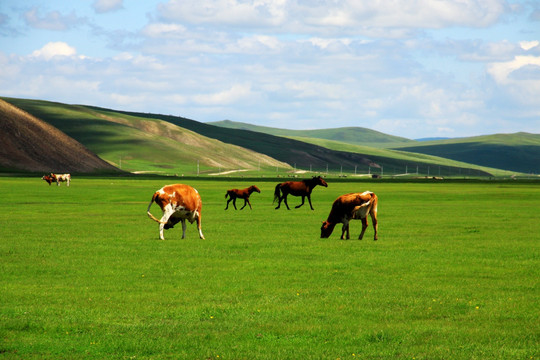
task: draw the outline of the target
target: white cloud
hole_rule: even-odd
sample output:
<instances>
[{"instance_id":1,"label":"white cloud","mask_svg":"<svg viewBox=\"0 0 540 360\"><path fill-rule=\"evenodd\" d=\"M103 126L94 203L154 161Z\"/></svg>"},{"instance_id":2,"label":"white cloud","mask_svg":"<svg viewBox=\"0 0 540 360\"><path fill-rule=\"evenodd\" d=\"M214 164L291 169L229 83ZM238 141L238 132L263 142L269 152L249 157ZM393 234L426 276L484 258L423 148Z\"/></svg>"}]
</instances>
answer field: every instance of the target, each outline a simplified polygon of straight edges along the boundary
<instances>
[{"instance_id":1,"label":"white cloud","mask_svg":"<svg viewBox=\"0 0 540 360\"><path fill-rule=\"evenodd\" d=\"M540 42L536 40L532 41L522 41L519 43L522 49L526 50L527 51L540 45Z\"/></svg>"},{"instance_id":2,"label":"white cloud","mask_svg":"<svg viewBox=\"0 0 540 360\"><path fill-rule=\"evenodd\" d=\"M226 90L219 92L211 94L205 94L193 95L192 98L196 103L203 105L208 105L212 106L219 105L226 105L240 101L251 95L251 85L246 83L247 84L236 84Z\"/></svg>"},{"instance_id":3,"label":"white cloud","mask_svg":"<svg viewBox=\"0 0 540 360\"><path fill-rule=\"evenodd\" d=\"M28 11L24 14L24 18L27 24L33 28L49 30L60 31L65 31L78 25L86 22L86 20L77 17L73 11L68 15L63 15L57 11L53 11L46 14L42 16L38 13L38 9L39 8L35 7Z\"/></svg>"},{"instance_id":4,"label":"white cloud","mask_svg":"<svg viewBox=\"0 0 540 360\"><path fill-rule=\"evenodd\" d=\"M123 8L123 0L95 0L92 6L97 13L104 13L118 10Z\"/></svg>"},{"instance_id":5,"label":"white cloud","mask_svg":"<svg viewBox=\"0 0 540 360\"><path fill-rule=\"evenodd\" d=\"M354 0L325 0L316 2L296 0L289 1L263 0L250 1L232 0L171 0L158 7L161 17L166 20L212 27L231 26L238 28L267 29L280 32L307 33L331 33L337 31L359 34L378 34L382 37L404 36L410 33L402 29L411 28L437 29L450 26L485 27L492 25L503 15L510 11L504 0L419 0L415 1L401 0L358 1ZM382 31L376 29L387 29Z\"/></svg>"},{"instance_id":6,"label":"white cloud","mask_svg":"<svg viewBox=\"0 0 540 360\"><path fill-rule=\"evenodd\" d=\"M46 60L50 60L56 57L68 57L75 56L77 53L76 49L64 42L49 42L44 46L40 49L33 52L31 56L35 58L42 58Z\"/></svg>"},{"instance_id":7,"label":"white cloud","mask_svg":"<svg viewBox=\"0 0 540 360\"><path fill-rule=\"evenodd\" d=\"M515 81L510 77L511 73L521 68L531 65L536 66L540 66L540 57L530 56L516 56L512 61L493 63L489 65L487 70L489 74L493 77L496 82L500 84L508 84ZM533 81L539 81L534 79Z\"/></svg>"}]
</instances>

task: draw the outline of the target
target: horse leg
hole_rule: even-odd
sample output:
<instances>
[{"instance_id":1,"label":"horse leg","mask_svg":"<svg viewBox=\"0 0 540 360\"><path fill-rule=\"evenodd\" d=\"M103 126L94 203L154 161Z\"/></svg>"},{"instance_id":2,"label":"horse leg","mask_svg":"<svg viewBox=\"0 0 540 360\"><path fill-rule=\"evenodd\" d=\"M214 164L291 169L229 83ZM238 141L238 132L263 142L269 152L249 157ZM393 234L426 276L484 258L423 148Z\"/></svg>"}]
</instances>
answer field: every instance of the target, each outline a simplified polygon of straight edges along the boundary
<instances>
[{"instance_id":1,"label":"horse leg","mask_svg":"<svg viewBox=\"0 0 540 360\"><path fill-rule=\"evenodd\" d=\"M231 196L227 201L227 202L225 210L227 210L230 202L233 200Z\"/></svg>"},{"instance_id":2,"label":"horse leg","mask_svg":"<svg viewBox=\"0 0 540 360\"><path fill-rule=\"evenodd\" d=\"M296 206L295 208L299 208L304 205L305 200L305 196L302 196L302 203L301 204Z\"/></svg>"},{"instance_id":3,"label":"horse leg","mask_svg":"<svg viewBox=\"0 0 540 360\"><path fill-rule=\"evenodd\" d=\"M283 200L288 210L290 210L289 205L288 207L287 196L289 194L284 194L283 196Z\"/></svg>"},{"instance_id":4,"label":"horse leg","mask_svg":"<svg viewBox=\"0 0 540 360\"><path fill-rule=\"evenodd\" d=\"M240 210L241 210L246 207L246 206L249 202L249 199L248 198L244 198L244 204ZM251 204L249 204L250 208L251 210Z\"/></svg>"},{"instance_id":5,"label":"horse leg","mask_svg":"<svg viewBox=\"0 0 540 360\"><path fill-rule=\"evenodd\" d=\"M233 205L235 209L236 210L237 210L236 203L236 197L234 197L233 201Z\"/></svg>"},{"instance_id":6,"label":"horse leg","mask_svg":"<svg viewBox=\"0 0 540 360\"><path fill-rule=\"evenodd\" d=\"M249 206L252 211L252 207L251 204L249 200L249 198L246 198L247 203Z\"/></svg>"},{"instance_id":7,"label":"horse leg","mask_svg":"<svg viewBox=\"0 0 540 360\"><path fill-rule=\"evenodd\" d=\"M311 210L314 210L313 205L312 207L311 197L309 193L307 196Z\"/></svg>"}]
</instances>

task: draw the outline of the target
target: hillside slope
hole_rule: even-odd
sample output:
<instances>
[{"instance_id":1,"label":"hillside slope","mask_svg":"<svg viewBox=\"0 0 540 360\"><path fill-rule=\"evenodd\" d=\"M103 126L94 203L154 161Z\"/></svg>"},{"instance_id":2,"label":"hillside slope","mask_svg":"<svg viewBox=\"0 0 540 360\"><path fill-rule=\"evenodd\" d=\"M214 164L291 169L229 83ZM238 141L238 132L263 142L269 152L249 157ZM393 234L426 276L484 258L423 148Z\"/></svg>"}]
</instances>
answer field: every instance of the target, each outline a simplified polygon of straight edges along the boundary
<instances>
[{"instance_id":1,"label":"hillside slope","mask_svg":"<svg viewBox=\"0 0 540 360\"><path fill-rule=\"evenodd\" d=\"M176 116L125 112L120 112L133 116L161 119L198 133L262 153L287 163L296 168L309 169L320 172L328 170L349 173L358 171L364 173L369 171L374 173L399 174L408 169L418 169L419 174L433 174L434 164L432 159L427 159L423 162L419 157L414 161L357 152L335 150L295 139L247 130L226 128L207 124ZM439 166L436 173L445 176L467 174L471 176L493 176L490 172L478 168L449 166Z\"/></svg>"},{"instance_id":2,"label":"hillside slope","mask_svg":"<svg viewBox=\"0 0 540 360\"><path fill-rule=\"evenodd\" d=\"M425 142L421 142L414 146L407 146L396 148L400 150L439 156L459 161L495 168L509 170L518 172L540 174L540 134L533 134L521 132L513 134L499 134L465 138L444 140Z\"/></svg>"},{"instance_id":3,"label":"hillside slope","mask_svg":"<svg viewBox=\"0 0 540 360\"><path fill-rule=\"evenodd\" d=\"M63 173L67 172L72 173L120 172L117 168L103 160L80 143L54 127L0 99L0 148L0 168L10 171L19 170L48 173L53 172Z\"/></svg>"},{"instance_id":4,"label":"hillside slope","mask_svg":"<svg viewBox=\"0 0 540 360\"><path fill-rule=\"evenodd\" d=\"M360 127L348 127L310 130L293 130L259 126L241 122L236 122L228 120L223 121L211 122L207 123L209 124L232 129L240 129L254 131L283 137L302 138L314 138L338 141L350 144L380 148L384 148L396 146L416 144L416 141L400 137L390 135L369 129Z\"/></svg>"},{"instance_id":5,"label":"hillside slope","mask_svg":"<svg viewBox=\"0 0 540 360\"><path fill-rule=\"evenodd\" d=\"M490 176L491 172L482 169L438 163L431 158L418 156L413 159L389 157L373 152L351 151L332 149L298 140L251 131L219 127L176 116L120 111L88 106L63 104L36 100L14 99L8 101L53 125L79 141L103 158L125 170L175 174L189 174L200 173L215 173L229 170L265 168L274 172L279 168L289 170L293 168L322 172L330 171L348 173L402 174L413 169L418 174Z\"/></svg>"},{"instance_id":6,"label":"hillside slope","mask_svg":"<svg viewBox=\"0 0 540 360\"><path fill-rule=\"evenodd\" d=\"M255 169L259 167L285 168L290 169L289 165L262 154L204 136L173 124L155 118L139 117L105 109L35 100L15 99L9 98L8 101L50 124L76 139L103 158L125 170L135 172L139 171L157 173L178 173L215 172L236 169Z\"/></svg>"}]
</instances>

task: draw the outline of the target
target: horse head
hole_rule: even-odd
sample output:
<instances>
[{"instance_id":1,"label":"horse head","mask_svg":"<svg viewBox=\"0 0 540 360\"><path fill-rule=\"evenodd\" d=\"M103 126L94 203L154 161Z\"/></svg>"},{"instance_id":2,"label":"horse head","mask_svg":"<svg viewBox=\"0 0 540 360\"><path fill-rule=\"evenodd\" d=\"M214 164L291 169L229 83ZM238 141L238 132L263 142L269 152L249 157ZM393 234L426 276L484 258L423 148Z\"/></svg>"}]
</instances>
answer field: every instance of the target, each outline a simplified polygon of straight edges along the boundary
<instances>
[{"instance_id":1,"label":"horse head","mask_svg":"<svg viewBox=\"0 0 540 360\"><path fill-rule=\"evenodd\" d=\"M324 186L324 187L328 187L328 185L325 181L321 176L317 176L319 177L313 177L313 179L317 185Z\"/></svg>"},{"instance_id":2,"label":"horse head","mask_svg":"<svg viewBox=\"0 0 540 360\"><path fill-rule=\"evenodd\" d=\"M261 192L259 188L257 186L253 185L249 187L249 191L250 193L255 192L261 193L259 192Z\"/></svg>"}]
</instances>

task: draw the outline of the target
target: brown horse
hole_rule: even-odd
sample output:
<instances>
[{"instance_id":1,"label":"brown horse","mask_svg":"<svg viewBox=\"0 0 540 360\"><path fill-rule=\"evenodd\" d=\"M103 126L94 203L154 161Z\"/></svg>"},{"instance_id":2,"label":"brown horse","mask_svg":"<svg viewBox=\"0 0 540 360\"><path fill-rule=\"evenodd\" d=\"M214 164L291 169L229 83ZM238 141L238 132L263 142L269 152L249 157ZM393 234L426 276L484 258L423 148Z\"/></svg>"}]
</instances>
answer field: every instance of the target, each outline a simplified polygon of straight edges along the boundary
<instances>
[{"instance_id":1,"label":"brown horse","mask_svg":"<svg viewBox=\"0 0 540 360\"><path fill-rule=\"evenodd\" d=\"M232 200L235 210L237 210L236 205L236 199L239 198L244 199L244 204L240 210L242 210L248 203L251 210L252 208L249 199L250 193L256 192L261 193L260 189L257 186L253 185L249 187L244 189L233 189L227 190L225 197L226 199L229 195L225 210L227 210L230 202Z\"/></svg>"},{"instance_id":2,"label":"brown horse","mask_svg":"<svg viewBox=\"0 0 540 360\"><path fill-rule=\"evenodd\" d=\"M274 209L279 209L283 200L288 210L290 210L287 201L287 195L290 194L294 196L302 196L302 203L294 208L298 208L303 205L307 196L311 210L314 210L311 201L311 193L314 187L318 185L326 187L329 185L319 176L311 179L307 179L300 181L290 181L277 184L275 188L274 197L274 203L277 199L279 205Z\"/></svg>"}]
</instances>

